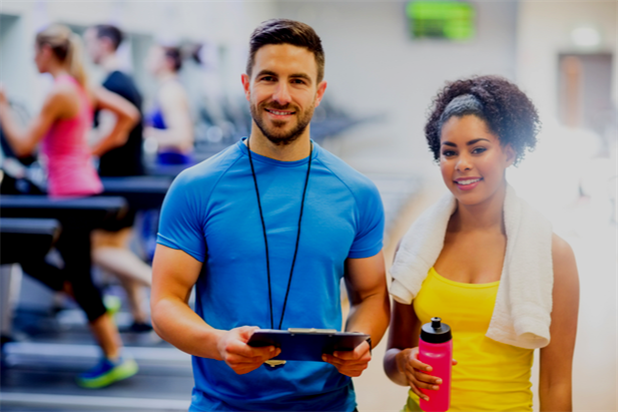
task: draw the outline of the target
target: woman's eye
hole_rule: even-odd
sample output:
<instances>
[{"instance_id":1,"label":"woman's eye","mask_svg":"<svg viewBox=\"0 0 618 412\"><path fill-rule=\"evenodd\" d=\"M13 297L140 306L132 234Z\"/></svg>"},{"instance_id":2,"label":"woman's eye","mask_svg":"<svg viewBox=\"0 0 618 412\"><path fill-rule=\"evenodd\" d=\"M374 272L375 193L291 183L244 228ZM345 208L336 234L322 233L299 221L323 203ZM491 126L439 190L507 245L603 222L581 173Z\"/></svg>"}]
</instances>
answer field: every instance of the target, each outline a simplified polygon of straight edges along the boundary
<instances>
[{"instance_id":1,"label":"woman's eye","mask_svg":"<svg viewBox=\"0 0 618 412\"><path fill-rule=\"evenodd\" d=\"M455 152L451 150L445 150L447 151L443 151L442 154L445 157L450 157L455 155Z\"/></svg>"},{"instance_id":2,"label":"woman's eye","mask_svg":"<svg viewBox=\"0 0 618 412\"><path fill-rule=\"evenodd\" d=\"M483 147L476 147L478 148L474 148L472 152L474 154L480 154L486 151L487 149Z\"/></svg>"}]
</instances>

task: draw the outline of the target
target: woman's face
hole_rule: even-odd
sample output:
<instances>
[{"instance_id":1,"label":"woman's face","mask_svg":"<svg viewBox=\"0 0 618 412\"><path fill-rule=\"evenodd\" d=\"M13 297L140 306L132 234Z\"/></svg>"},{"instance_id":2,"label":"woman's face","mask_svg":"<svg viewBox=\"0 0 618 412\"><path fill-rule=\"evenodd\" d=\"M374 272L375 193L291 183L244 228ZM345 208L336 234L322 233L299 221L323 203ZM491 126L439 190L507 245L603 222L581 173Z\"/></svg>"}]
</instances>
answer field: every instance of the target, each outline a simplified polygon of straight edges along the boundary
<instances>
[{"instance_id":1,"label":"woman's face","mask_svg":"<svg viewBox=\"0 0 618 412\"><path fill-rule=\"evenodd\" d=\"M502 188L506 185L505 176L505 170L515 161L515 153L510 145L503 147L497 136L491 133L484 120L474 115L465 115L461 117L453 116L442 125L440 155L439 159L442 176L446 185L460 203L467 205L474 205L482 203L488 200Z\"/></svg>"},{"instance_id":2,"label":"woman's face","mask_svg":"<svg viewBox=\"0 0 618 412\"><path fill-rule=\"evenodd\" d=\"M51 49L47 46L35 43L35 50L34 61L37 67L39 73L46 73L48 70L48 64L50 56Z\"/></svg>"}]
</instances>

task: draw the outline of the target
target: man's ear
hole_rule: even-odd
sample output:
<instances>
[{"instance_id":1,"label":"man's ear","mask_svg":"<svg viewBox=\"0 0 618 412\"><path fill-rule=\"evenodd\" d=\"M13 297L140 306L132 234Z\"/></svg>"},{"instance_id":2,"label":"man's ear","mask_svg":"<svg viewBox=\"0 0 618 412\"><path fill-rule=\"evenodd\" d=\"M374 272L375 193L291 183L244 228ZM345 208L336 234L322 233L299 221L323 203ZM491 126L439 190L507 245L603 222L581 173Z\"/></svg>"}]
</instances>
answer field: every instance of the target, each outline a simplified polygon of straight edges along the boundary
<instances>
[{"instance_id":1,"label":"man's ear","mask_svg":"<svg viewBox=\"0 0 618 412\"><path fill-rule=\"evenodd\" d=\"M243 74L241 75L241 79L243 86L243 87L247 101L250 101L250 79L249 75L245 74Z\"/></svg>"},{"instance_id":2,"label":"man's ear","mask_svg":"<svg viewBox=\"0 0 618 412\"><path fill-rule=\"evenodd\" d=\"M323 82L320 82L317 88L316 96L315 107L319 106L320 103L324 95L327 86L327 82L325 81L321 81Z\"/></svg>"},{"instance_id":3,"label":"man's ear","mask_svg":"<svg viewBox=\"0 0 618 412\"><path fill-rule=\"evenodd\" d=\"M112 42L110 38L104 36L100 38L101 43L103 44L105 49L110 52L114 52L115 50Z\"/></svg>"}]
</instances>

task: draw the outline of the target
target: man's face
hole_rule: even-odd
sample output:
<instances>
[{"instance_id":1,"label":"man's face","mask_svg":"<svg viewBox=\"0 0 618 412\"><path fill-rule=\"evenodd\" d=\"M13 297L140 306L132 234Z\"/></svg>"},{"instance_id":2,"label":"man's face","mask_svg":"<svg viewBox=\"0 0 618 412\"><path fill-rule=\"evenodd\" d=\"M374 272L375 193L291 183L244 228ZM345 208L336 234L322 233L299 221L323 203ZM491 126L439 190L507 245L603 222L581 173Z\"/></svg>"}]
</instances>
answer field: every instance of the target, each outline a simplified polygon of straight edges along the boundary
<instances>
[{"instance_id":1,"label":"man's face","mask_svg":"<svg viewBox=\"0 0 618 412\"><path fill-rule=\"evenodd\" d=\"M84 38L85 48L89 56L95 64L100 64L104 56L104 46L103 42L97 35L96 29L90 27L84 34Z\"/></svg>"},{"instance_id":2,"label":"man's face","mask_svg":"<svg viewBox=\"0 0 618 412\"><path fill-rule=\"evenodd\" d=\"M313 115L314 110L319 104L326 88L326 82L317 83L317 65L314 54L305 48L295 46L288 44L262 46L256 53L251 78L245 74L242 78L247 100L249 101L252 118L259 131L273 143L279 145L286 145L296 140L306 131Z\"/></svg>"}]
</instances>

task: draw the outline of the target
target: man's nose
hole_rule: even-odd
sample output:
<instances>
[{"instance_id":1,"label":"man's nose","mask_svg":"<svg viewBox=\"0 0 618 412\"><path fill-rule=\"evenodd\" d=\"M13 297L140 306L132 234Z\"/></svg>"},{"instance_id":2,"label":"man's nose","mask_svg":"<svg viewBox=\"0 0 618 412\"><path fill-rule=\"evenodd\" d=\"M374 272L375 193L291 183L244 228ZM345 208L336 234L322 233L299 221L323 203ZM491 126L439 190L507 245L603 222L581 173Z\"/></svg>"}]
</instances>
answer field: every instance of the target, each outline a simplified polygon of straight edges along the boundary
<instances>
[{"instance_id":1,"label":"man's nose","mask_svg":"<svg viewBox=\"0 0 618 412\"><path fill-rule=\"evenodd\" d=\"M274 92L273 96L273 100L277 102L278 104L282 105L286 105L290 103L291 99L289 87L286 82L279 82Z\"/></svg>"}]
</instances>

